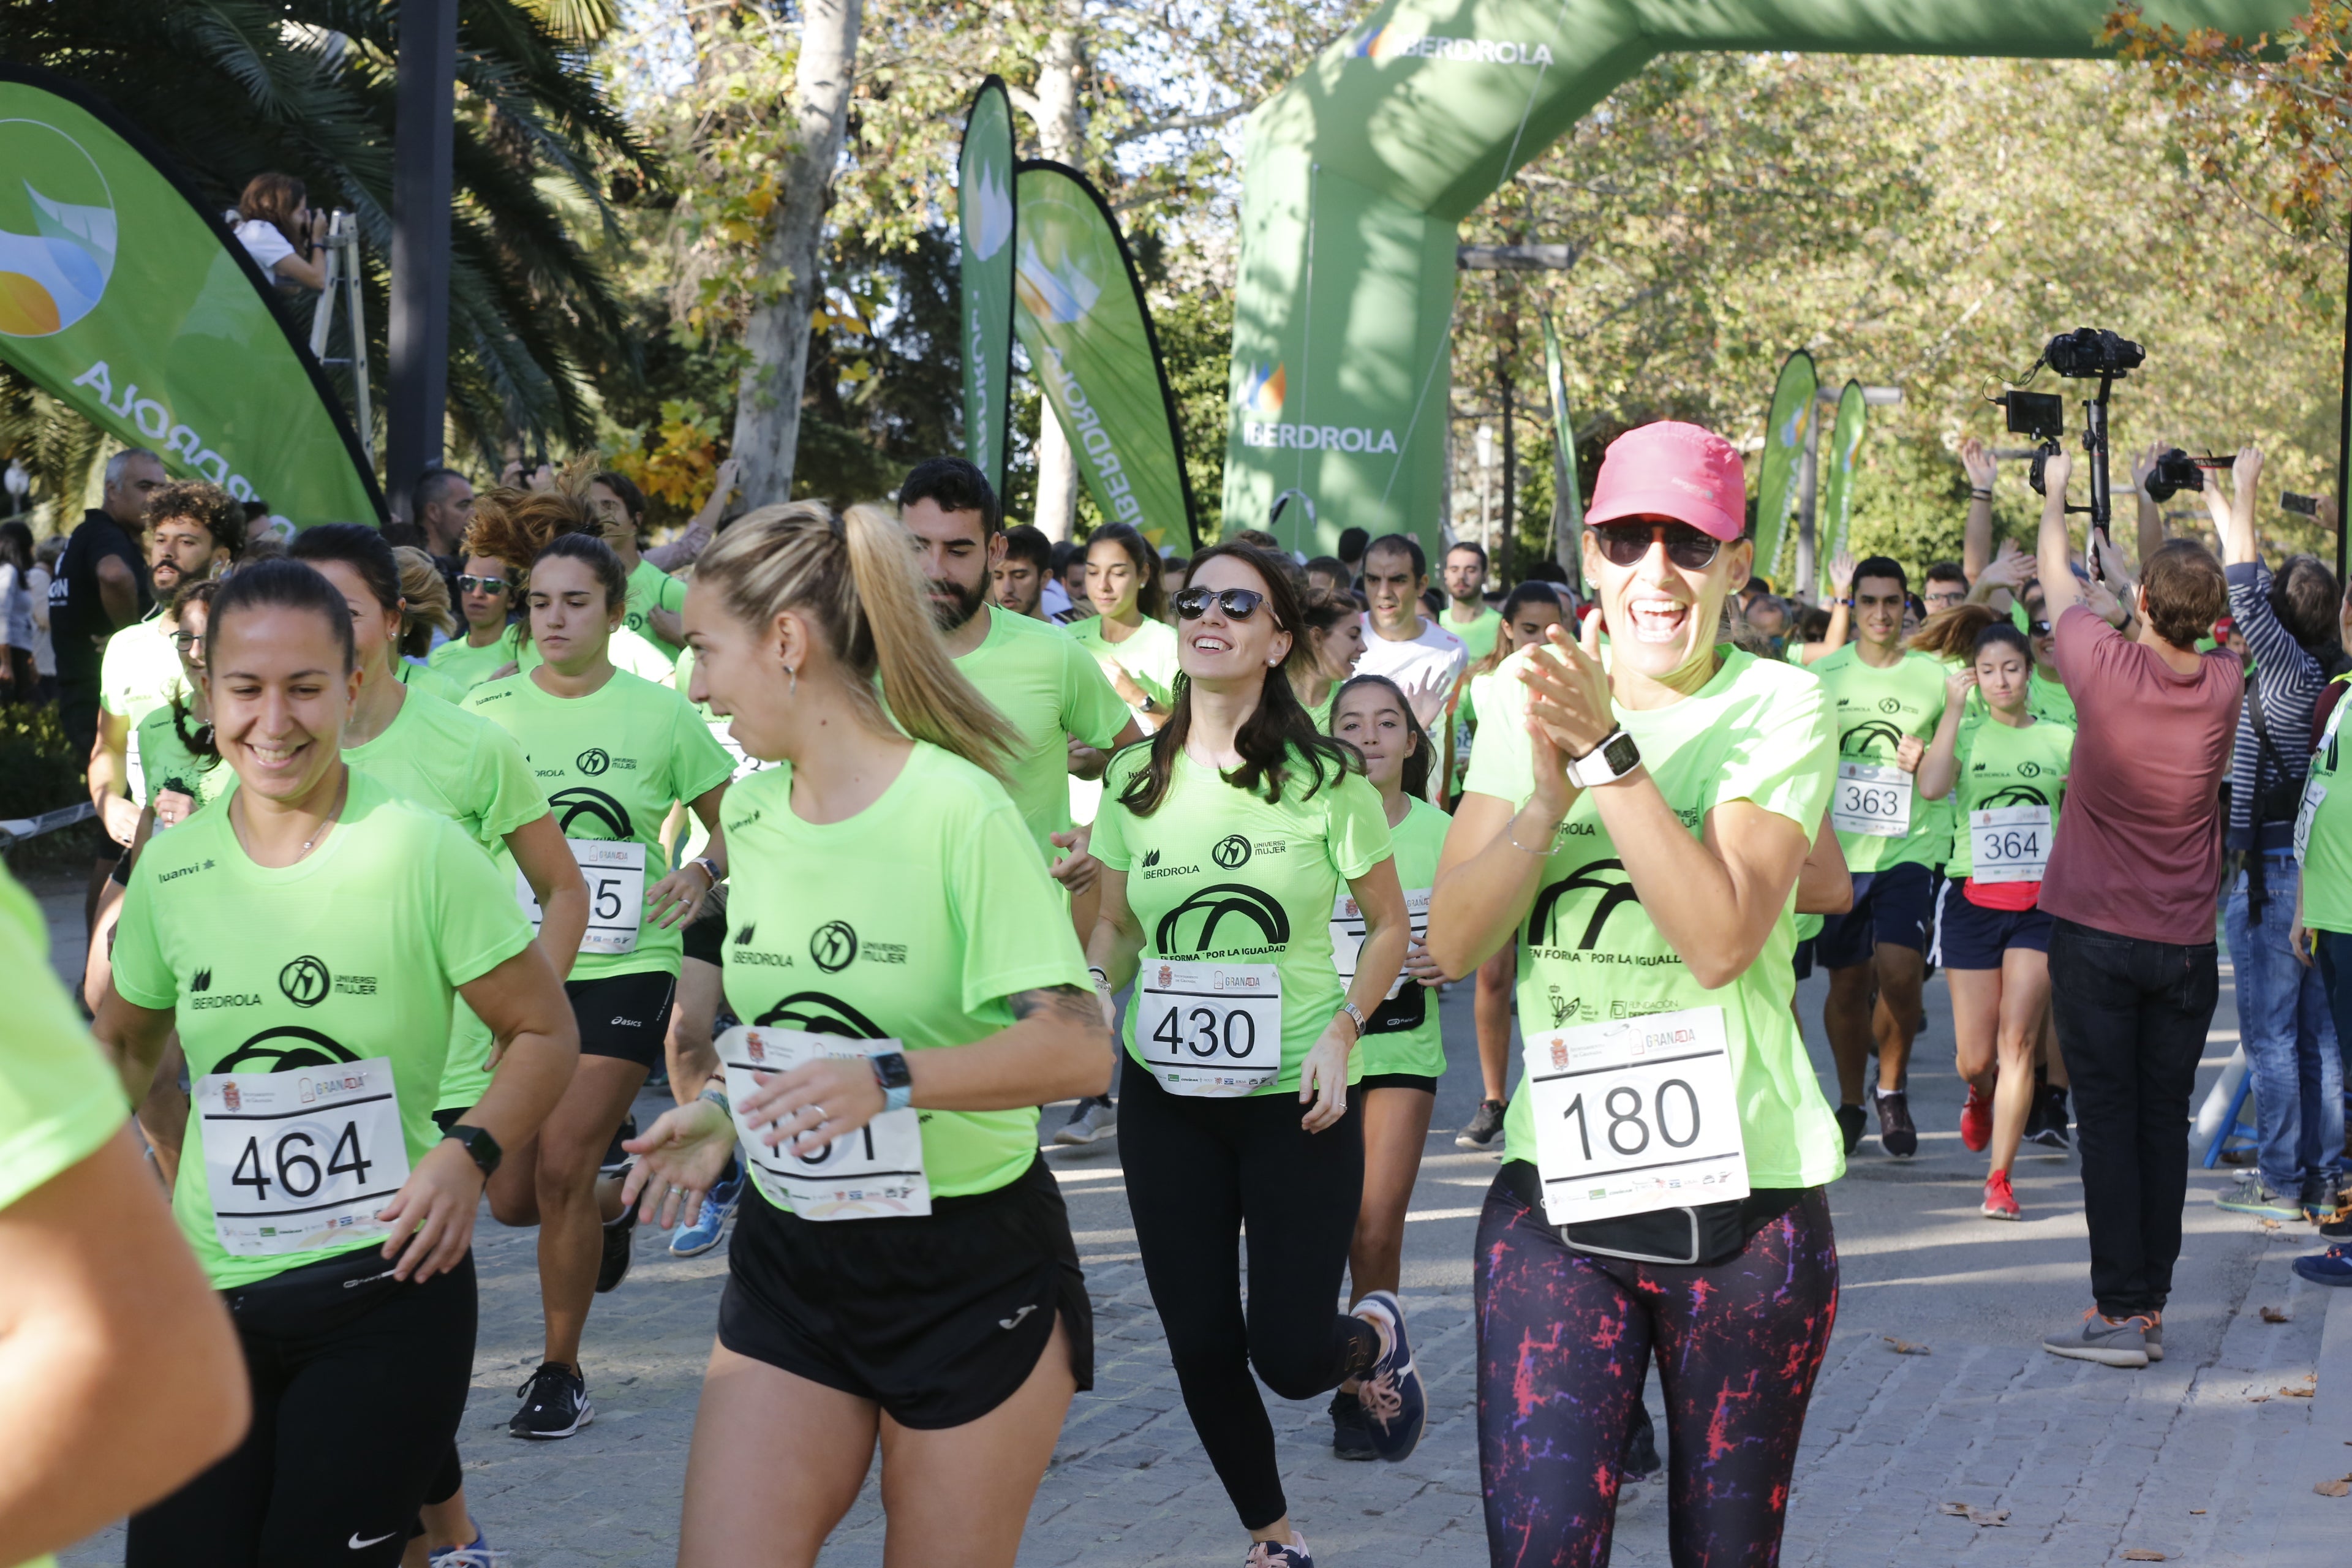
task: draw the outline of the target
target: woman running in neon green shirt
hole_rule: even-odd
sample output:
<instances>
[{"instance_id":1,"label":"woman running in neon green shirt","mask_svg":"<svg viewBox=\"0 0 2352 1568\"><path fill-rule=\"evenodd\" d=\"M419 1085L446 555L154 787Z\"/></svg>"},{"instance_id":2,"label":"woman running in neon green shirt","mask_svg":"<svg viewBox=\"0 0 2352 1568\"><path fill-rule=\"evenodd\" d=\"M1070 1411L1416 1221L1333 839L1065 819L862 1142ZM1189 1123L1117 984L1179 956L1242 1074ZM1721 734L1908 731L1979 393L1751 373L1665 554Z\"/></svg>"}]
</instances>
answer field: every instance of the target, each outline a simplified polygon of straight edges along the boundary
<instances>
[{"instance_id":1,"label":"woman running in neon green shirt","mask_svg":"<svg viewBox=\"0 0 2352 1568\"><path fill-rule=\"evenodd\" d=\"M1176 633L1167 625L1168 608L1160 558L1137 530L1122 522L1098 527L1088 540L1085 558L1087 599L1096 614L1071 626L1072 634L1096 657L1119 694L1148 729L1163 722L1171 707L1178 664Z\"/></svg>"},{"instance_id":2,"label":"woman running in neon green shirt","mask_svg":"<svg viewBox=\"0 0 2352 1568\"><path fill-rule=\"evenodd\" d=\"M746 876L731 889L724 957L727 1000L747 1025L721 1037L723 1073L628 1145L640 1157L627 1191L647 1218L688 1222L740 1144L758 1193L742 1200L686 1480L678 1562L687 1568L807 1568L857 1497L879 1439L889 1562L1009 1568L1074 1391L1091 1385L1092 1316L1057 1184L1037 1150L1037 1104L1105 1089L1112 1042L1058 892L1002 778L1023 741L948 658L903 529L880 509L797 504L758 510L736 522L699 561L685 609L697 697L727 719L747 754L777 763L730 789L724 837Z\"/></svg>"},{"instance_id":3,"label":"woman running in neon green shirt","mask_svg":"<svg viewBox=\"0 0 2352 1568\"><path fill-rule=\"evenodd\" d=\"M465 633L431 650L426 662L466 690L495 676L506 665L515 661L517 651L511 616L519 599L520 574L505 562L488 556L470 555L464 559L457 582Z\"/></svg>"}]
</instances>

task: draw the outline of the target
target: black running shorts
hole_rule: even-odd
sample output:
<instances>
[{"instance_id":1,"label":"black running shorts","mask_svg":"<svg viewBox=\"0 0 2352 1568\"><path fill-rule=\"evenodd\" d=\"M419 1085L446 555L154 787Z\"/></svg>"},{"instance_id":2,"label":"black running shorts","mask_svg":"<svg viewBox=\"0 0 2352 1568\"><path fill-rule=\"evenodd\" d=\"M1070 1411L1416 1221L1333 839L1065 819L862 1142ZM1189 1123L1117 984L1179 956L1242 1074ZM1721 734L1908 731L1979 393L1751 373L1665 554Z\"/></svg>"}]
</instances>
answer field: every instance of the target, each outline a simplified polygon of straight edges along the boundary
<instances>
[{"instance_id":1,"label":"black running shorts","mask_svg":"<svg viewBox=\"0 0 2352 1568\"><path fill-rule=\"evenodd\" d=\"M1057 1183L1041 1155L1020 1178L989 1194L934 1199L929 1216L810 1223L782 1211L757 1192L747 1193L739 1209L719 1324L719 1342L732 1352L877 1404L902 1426L942 1430L971 1423L997 1407L1023 1385L1045 1351L1056 1316L1065 1326L1077 1389L1093 1384L1092 1310Z\"/></svg>"},{"instance_id":2,"label":"black running shorts","mask_svg":"<svg viewBox=\"0 0 2352 1568\"><path fill-rule=\"evenodd\" d=\"M675 996L676 976L661 972L646 972L564 983L579 1030L582 1054L629 1060L649 1070L664 1059L665 1042Z\"/></svg>"}]
</instances>

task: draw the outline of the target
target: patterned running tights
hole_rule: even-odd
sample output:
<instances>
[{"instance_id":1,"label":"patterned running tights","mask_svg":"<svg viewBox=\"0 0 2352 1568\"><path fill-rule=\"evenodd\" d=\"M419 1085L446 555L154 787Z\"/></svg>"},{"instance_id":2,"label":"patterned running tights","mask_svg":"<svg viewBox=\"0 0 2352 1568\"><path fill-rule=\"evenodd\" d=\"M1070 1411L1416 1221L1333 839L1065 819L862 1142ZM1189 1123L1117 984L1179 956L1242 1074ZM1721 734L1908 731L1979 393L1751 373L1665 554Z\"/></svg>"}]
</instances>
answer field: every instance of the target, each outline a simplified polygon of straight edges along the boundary
<instances>
[{"instance_id":1,"label":"patterned running tights","mask_svg":"<svg viewBox=\"0 0 2352 1568\"><path fill-rule=\"evenodd\" d=\"M1497 1568L1600 1568L1609 1561L1622 1452L1653 1354L1657 1358L1667 1408L1670 1546L1673 1568L1770 1568L1778 1563L1787 1500L1805 1412L1834 1320L1839 1272L1826 1196L1817 1187L1751 1237L1740 1255L1710 1268L1654 1266L1572 1253L1544 1218L1499 1179L1486 1198L1479 1226L1475 1272L1480 1458L1491 1562Z\"/></svg>"}]
</instances>

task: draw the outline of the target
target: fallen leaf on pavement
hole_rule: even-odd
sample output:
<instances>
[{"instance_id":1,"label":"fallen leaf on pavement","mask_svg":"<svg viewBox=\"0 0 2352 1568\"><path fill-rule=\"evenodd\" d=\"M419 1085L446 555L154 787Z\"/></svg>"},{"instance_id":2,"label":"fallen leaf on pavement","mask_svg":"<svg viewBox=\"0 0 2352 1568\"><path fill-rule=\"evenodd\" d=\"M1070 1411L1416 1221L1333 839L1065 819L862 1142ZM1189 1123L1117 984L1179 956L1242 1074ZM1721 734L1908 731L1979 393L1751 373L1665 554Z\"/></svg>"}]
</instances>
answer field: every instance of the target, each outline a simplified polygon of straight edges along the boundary
<instances>
[{"instance_id":1,"label":"fallen leaf on pavement","mask_svg":"<svg viewBox=\"0 0 2352 1568\"><path fill-rule=\"evenodd\" d=\"M2141 1548L2133 1548L2124 1551L2121 1554L2122 1560L2138 1562L2163 1562L2168 1560L2167 1553Z\"/></svg>"},{"instance_id":2,"label":"fallen leaf on pavement","mask_svg":"<svg viewBox=\"0 0 2352 1568\"><path fill-rule=\"evenodd\" d=\"M2281 1386L2278 1392L2281 1396L2298 1398L2315 1398L2315 1389L2308 1387Z\"/></svg>"},{"instance_id":3,"label":"fallen leaf on pavement","mask_svg":"<svg viewBox=\"0 0 2352 1568\"><path fill-rule=\"evenodd\" d=\"M2263 1218L2259 1222L2263 1228L2272 1231L2279 1230L2282 1226L2282 1222L2269 1218Z\"/></svg>"},{"instance_id":4,"label":"fallen leaf on pavement","mask_svg":"<svg viewBox=\"0 0 2352 1568\"><path fill-rule=\"evenodd\" d=\"M1943 1505L1940 1511L1944 1514L1965 1518L1980 1528L2004 1526L2011 1510L1985 1509L1959 1502L1948 1502Z\"/></svg>"},{"instance_id":5,"label":"fallen leaf on pavement","mask_svg":"<svg viewBox=\"0 0 2352 1568\"><path fill-rule=\"evenodd\" d=\"M2256 1394L2249 1397L2249 1402L2255 1403L2267 1402L2272 1396L2268 1394Z\"/></svg>"},{"instance_id":6,"label":"fallen leaf on pavement","mask_svg":"<svg viewBox=\"0 0 2352 1568\"><path fill-rule=\"evenodd\" d=\"M2339 1479L2318 1482L2314 1490L2320 1495L2331 1497L2342 1497L2352 1493L2352 1480Z\"/></svg>"},{"instance_id":7,"label":"fallen leaf on pavement","mask_svg":"<svg viewBox=\"0 0 2352 1568\"><path fill-rule=\"evenodd\" d=\"M1925 1355L1932 1353L1930 1348L1926 1345L1906 1341L1889 1335L1883 1335L1882 1339L1898 1354L1914 1355Z\"/></svg>"},{"instance_id":8,"label":"fallen leaf on pavement","mask_svg":"<svg viewBox=\"0 0 2352 1568\"><path fill-rule=\"evenodd\" d=\"M2260 1309L2261 1320L2265 1322L2273 1324L2283 1324L2292 1321L2291 1315L2275 1307L2264 1306Z\"/></svg>"},{"instance_id":9,"label":"fallen leaf on pavement","mask_svg":"<svg viewBox=\"0 0 2352 1568\"><path fill-rule=\"evenodd\" d=\"M2203 1509L2189 1510L2193 1515L2202 1515L2208 1511Z\"/></svg>"}]
</instances>

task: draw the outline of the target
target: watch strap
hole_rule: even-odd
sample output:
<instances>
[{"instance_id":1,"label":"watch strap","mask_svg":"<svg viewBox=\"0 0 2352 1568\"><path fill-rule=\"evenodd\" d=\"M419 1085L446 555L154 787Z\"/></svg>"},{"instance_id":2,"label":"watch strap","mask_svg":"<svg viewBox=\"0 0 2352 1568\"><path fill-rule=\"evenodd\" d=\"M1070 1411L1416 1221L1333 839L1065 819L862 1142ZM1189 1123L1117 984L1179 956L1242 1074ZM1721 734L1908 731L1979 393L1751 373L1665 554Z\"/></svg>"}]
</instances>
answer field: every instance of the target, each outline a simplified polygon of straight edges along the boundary
<instances>
[{"instance_id":1,"label":"watch strap","mask_svg":"<svg viewBox=\"0 0 2352 1568\"><path fill-rule=\"evenodd\" d=\"M1612 783L1629 773L1641 763L1638 747L1627 731L1621 728L1614 731L1586 754L1569 762L1566 771L1570 781L1580 788L1591 788ZM1617 766L1612 756L1612 752L1622 752L1627 757L1624 766Z\"/></svg>"},{"instance_id":2,"label":"watch strap","mask_svg":"<svg viewBox=\"0 0 2352 1568\"><path fill-rule=\"evenodd\" d=\"M910 1072L902 1053L889 1052L869 1058L878 1086L882 1089L885 1099L885 1113L907 1109L911 1103L912 1088ZM894 1070L885 1064L896 1064Z\"/></svg>"}]
</instances>

